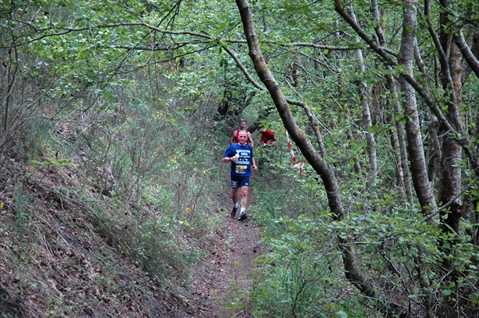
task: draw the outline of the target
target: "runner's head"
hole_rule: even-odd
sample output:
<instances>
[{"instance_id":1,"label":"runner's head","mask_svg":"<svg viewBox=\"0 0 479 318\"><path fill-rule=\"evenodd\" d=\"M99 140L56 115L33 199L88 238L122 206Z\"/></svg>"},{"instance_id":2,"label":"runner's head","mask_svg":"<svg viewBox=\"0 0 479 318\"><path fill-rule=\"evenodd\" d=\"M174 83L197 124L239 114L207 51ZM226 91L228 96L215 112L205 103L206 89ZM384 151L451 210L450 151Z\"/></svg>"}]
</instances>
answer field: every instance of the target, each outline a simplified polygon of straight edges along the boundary
<instances>
[{"instance_id":1,"label":"runner's head","mask_svg":"<svg viewBox=\"0 0 479 318\"><path fill-rule=\"evenodd\" d=\"M246 128L247 124L245 119L240 119L239 125L239 129L242 130L246 130Z\"/></svg>"},{"instance_id":2,"label":"runner's head","mask_svg":"<svg viewBox=\"0 0 479 318\"><path fill-rule=\"evenodd\" d=\"M243 130L239 132L238 137L238 143L243 146L247 143L248 137L247 131Z\"/></svg>"}]
</instances>

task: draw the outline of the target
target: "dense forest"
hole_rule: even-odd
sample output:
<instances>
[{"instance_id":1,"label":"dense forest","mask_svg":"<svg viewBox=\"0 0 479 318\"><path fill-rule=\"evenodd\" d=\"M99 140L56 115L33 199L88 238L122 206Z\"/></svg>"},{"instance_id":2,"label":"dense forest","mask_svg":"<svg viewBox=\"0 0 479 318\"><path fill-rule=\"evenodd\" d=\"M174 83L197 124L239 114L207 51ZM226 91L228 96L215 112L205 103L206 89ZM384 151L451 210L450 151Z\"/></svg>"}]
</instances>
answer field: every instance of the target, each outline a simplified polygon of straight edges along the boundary
<instances>
[{"instance_id":1,"label":"dense forest","mask_svg":"<svg viewBox=\"0 0 479 318\"><path fill-rule=\"evenodd\" d=\"M254 285L227 305L235 309L224 317L479 317L479 106L479 4L472 0L407 1L217 0L12 0L0 2L0 97L0 311L4 317L98 317L109 316L194 317L199 312L166 310L168 303L186 304L194 286L191 282L223 228L230 209L228 167L220 161L240 118L245 118L255 141L255 157L260 170L253 178L249 223L260 231L263 251L255 261ZM264 129L276 132L273 145L259 142Z\"/></svg>"}]
</instances>

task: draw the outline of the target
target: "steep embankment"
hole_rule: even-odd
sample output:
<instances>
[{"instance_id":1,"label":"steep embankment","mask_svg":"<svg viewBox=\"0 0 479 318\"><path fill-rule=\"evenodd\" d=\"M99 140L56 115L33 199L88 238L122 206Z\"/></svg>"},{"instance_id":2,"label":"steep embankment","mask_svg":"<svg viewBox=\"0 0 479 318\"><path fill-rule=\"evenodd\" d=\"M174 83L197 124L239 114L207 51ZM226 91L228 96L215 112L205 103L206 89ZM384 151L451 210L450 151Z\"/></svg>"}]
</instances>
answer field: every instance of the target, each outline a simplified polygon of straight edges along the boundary
<instances>
[{"instance_id":1,"label":"steep embankment","mask_svg":"<svg viewBox=\"0 0 479 318\"><path fill-rule=\"evenodd\" d=\"M202 246L204 258L194 266L191 280L185 280L178 277L176 283L155 281L141 269L138 263L123 251L116 238L118 233L128 234L129 226L111 228L102 225L102 218L88 209L88 202L82 202L65 193L76 187L81 187L74 170L63 168L31 167L11 158L1 157L0 184L0 313L8 317L44 317L48 316L65 317L226 317L234 315L241 317L249 317L248 290L251 285L251 262L259 253L259 238L257 232L248 221L242 222L230 218L227 210L218 210L224 220L224 226L216 231ZM108 205L108 196L103 203Z\"/></svg>"}]
</instances>

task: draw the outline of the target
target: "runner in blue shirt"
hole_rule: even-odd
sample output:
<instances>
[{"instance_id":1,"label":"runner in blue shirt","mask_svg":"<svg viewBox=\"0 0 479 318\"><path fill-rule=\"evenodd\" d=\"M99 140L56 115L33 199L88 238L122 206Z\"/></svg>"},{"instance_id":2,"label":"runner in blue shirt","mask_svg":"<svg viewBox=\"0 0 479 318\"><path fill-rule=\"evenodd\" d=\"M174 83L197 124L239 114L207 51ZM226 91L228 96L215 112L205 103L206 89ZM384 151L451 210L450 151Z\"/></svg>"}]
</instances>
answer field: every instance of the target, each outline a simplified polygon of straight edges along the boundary
<instances>
[{"instance_id":1,"label":"runner in blue shirt","mask_svg":"<svg viewBox=\"0 0 479 318\"><path fill-rule=\"evenodd\" d=\"M247 144L248 134L245 130L238 133L238 143L230 145L223 155L222 162L231 162L231 176L232 198L234 205L231 213L231 217L235 217L238 209L240 206L240 214L238 220L242 221L246 219L246 208L251 172L251 167L255 172L257 169L253 154L253 148ZM238 189L241 189L241 200L239 200L239 193Z\"/></svg>"}]
</instances>

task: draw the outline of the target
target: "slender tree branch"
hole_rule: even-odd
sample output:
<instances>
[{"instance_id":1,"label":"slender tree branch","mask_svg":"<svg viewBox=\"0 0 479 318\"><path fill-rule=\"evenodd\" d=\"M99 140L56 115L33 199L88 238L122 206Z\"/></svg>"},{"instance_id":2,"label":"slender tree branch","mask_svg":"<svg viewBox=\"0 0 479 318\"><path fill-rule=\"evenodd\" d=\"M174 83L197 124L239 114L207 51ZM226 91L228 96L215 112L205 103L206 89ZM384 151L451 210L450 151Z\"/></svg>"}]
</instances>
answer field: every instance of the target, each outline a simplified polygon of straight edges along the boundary
<instances>
[{"instance_id":1,"label":"slender tree branch","mask_svg":"<svg viewBox=\"0 0 479 318\"><path fill-rule=\"evenodd\" d=\"M346 22L354 29L358 36L362 38L370 47L390 65L393 66L399 64L393 60L387 53L388 53L384 48L380 46L369 36L367 34L355 21L353 17L348 14L345 10L342 5L342 0L335 0L335 9Z\"/></svg>"},{"instance_id":2,"label":"slender tree branch","mask_svg":"<svg viewBox=\"0 0 479 318\"><path fill-rule=\"evenodd\" d=\"M321 133L319 127L319 121L312 111L311 110L306 103L303 102L301 106L304 110L310 122L311 127L315 133L318 144L320 150L320 154L323 159L326 155L326 150ZM293 90L297 95L301 97L301 95L291 86L289 82L287 82L287 83L291 90Z\"/></svg>"},{"instance_id":3,"label":"slender tree branch","mask_svg":"<svg viewBox=\"0 0 479 318\"><path fill-rule=\"evenodd\" d=\"M455 37L455 42L460 50L464 58L475 74L479 79L479 62L477 58L475 57L467 43L461 30L460 29L458 33Z\"/></svg>"},{"instance_id":4,"label":"slender tree branch","mask_svg":"<svg viewBox=\"0 0 479 318\"><path fill-rule=\"evenodd\" d=\"M249 73L245 66L244 66L240 60L232 50L227 47L228 46L223 45L222 48L232 57L236 64L240 69L249 81L257 88L263 91L268 91L265 87L260 85Z\"/></svg>"},{"instance_id":5,"label":"slender tree branch","mask_svg":"<svg viewBox=\"0 0 479 318\"><path fill-rule=\"evenodd\" d=\"M420 223L424 223L427 221L428 221L433 217L446 209L450 206L465 192L470 189L471 185L467 185L464 189L455 196L449 201L445 204L439 208L438 208L431 212L431 214L429 215L420 222Z\"/></svg>"},{"instance_id":6,"label":"slender tree branch","mask_svg":"<svg viewBox=\"0 0 479 318\"><path fill-rule=\"evenodd\" d=\"M442 69L446 72L445 76L446 75L450 84L452 89L452 79L450 74L448 65L447 56L443 49L443 48L437 35L432 24L430 17L430 9L431 3L429 0L425 0L425 15L428 27L428 30L439 54L440 64L444 66L440 69Z\"/></svg>"}]
</instances>

